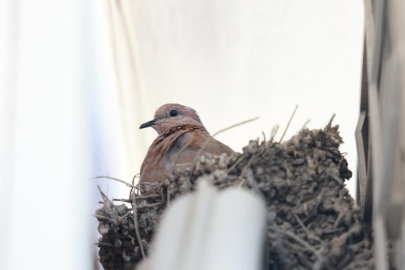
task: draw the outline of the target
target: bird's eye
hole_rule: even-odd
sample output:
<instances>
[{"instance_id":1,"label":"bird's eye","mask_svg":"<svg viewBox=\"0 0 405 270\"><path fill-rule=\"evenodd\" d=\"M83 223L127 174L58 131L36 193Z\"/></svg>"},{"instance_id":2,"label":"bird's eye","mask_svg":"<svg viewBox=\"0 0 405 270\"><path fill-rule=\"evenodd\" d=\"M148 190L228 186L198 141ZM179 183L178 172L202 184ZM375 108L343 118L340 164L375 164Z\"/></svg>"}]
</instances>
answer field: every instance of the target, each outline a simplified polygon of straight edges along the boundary
<instances>
[{"instance_id":1,"label":"bird's eye","mask_svg":"<svg viewBox=\"0 0 405 270\"><path fill-rule=\"evenodd\" d=\"M172 109L169 113L170 117L174 117L178 115L180 113L178 111L173 109L173 111Z\"/></svg>"}]
</instances>

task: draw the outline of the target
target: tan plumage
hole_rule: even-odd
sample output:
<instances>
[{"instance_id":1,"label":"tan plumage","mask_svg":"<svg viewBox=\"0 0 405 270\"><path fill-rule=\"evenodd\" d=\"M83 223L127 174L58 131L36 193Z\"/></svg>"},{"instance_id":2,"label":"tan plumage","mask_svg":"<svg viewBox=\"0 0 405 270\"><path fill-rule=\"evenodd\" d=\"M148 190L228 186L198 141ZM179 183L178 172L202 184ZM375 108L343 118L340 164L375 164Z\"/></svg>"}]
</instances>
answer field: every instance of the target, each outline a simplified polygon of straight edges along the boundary
<instances>
[{"instance_id":1,"label":"tan plumage","mask_svg":"<svg viewBox=\"0 0 405 270\"><path fill-rule=\"evenodd\" d=\"M214 155L221 155L223 152L229 155L233 153L232 149L212 137L205 128L196 112L191 108L178 104L167 104L160 107L155 114L155 119L144 124L139 128L152 127L158 132L158 136L150 147L141 167L142 181L153 182L164 180L166 173L173 171L173 168L176 164L176 169L184 169L192 167L197 154L201 150L200 156L210 153ZM208 139L209 142L202 148Z\"/></svg>"}]
</instances>

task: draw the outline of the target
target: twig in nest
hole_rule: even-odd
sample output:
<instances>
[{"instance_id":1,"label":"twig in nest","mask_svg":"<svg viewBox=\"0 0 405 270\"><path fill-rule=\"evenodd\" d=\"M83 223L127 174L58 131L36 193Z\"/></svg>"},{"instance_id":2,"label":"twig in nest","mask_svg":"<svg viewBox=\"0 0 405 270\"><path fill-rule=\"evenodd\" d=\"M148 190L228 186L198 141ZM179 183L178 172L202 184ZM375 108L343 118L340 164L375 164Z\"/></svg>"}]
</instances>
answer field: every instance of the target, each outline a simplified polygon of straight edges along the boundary
<instances>
[{"instance_id":1,"label":"twig in nest","mask_svg":"<svg viewBox=\"0 0 405 270\"><path fill-rule=\"evenodd\" d=\"M305 224L309 223L310 220L315 216L316 216L318 209L320 205L323 201L324 197L324 190L321 190L321 191L318 196L319 199L318 199L316 204L311 211L311 213L309 213L303 222Z\"/></svg>"},{"instance_id":2,"label":"twig in nest","mask_svg":"<svg viewBox=\"0 0 405 270\"><path fill-rule=\"evenodd\" d=\"M93 179L98 179L103 178L112 180L120 182L128 186L129 187L134 188L135 186L125 181L121 180L120 179L108 176L97 176L91 179L95 180Z\"/></svg>"},{"instance_id":3,"label":"twig in nest","mask_svg":"<svg viewBox=\"0 0 405 270\"><path fill-rule=\"evenodd\" d=\"M239 188L243 186L245 182L245 180L246 179L242 178L237 186Z\"/></svg>"},{"instance_id":4,"label":"twig in nest","mask_svg":"<svg viewBox=\"0 0 405 270\"><path fill-rule=\"evenodd\" d=\"M171 201L169 189L167 187L167 192L166 190L167 194L167 206L170 207L170 201Z\"/></svg>"},{"instance_id":5,"label":"twig in nest","mask_svg":"<svg viewBox=\"0 0 405 270\"><path fill-rule=\"evenodd\" d=\"M221 178L221 180L225 179L229 174L232 170L233 170L244 160L244 156L242 155L230 168L226 170L224 174Z\"/></svg>"},{"instance_id":6,"label":"twig in nest","mask_svg":"<svg viewBox=\"0 0 405 270\"><path fill-rule=\"evenodd\" d=\"M271 135L270 141L269 141L270 143L273 142L274 138L276 135L279 129L279 125L275 125L272 130Z\"/></svg>"},{"instance_id":7,"label":"twig in nest","mask_svg":"<svg viewBox=\"0 0 405 270\"><path fill-rule=\"evenodd\" d=\"M137 196L136 199L142 199L157 198L161 196L157 194L153 194L151 195L141 196ZM130 199L113 199L113 201L119 201L128 203L132 203L132 200Z\"/></svg>"},{"instance_id":8,"label":"twig in nest","mask_svg":"<svg viewBox=\"0 0 405 270\"><path fill-rule=\"evenodd\" d=\"M318 242L322 243L322 240L315 235L316 234L311 233L303 223L296 213L294 212L292 212L292 213L301 227L306 233L308 237L318 241Z\"/></svg>"},{"instance_id":9,"label":"twig in nest","mask_svg":"<svg viewBox=\"0 0 405 270\"><path fill-rule=\"evenodd\" d=\"M300 237L297 235L291 232L276 228L272 227L269 229L282 234L283 234L286 236L287 236L295 241L317 256L320 257L320 253L309 244Z\"/></svg>"},{"instance_id":10,"label":"twig in nest","mask_svg":"<svg viewBox=\"0 0 405 270\"><path fill-rule=\"evenodd\" d=\"M105 193L101 190L100 186L98 185L97 187L104 201L104 202L108 202L119 214L120 212L111 200L109 199L108 198Z\"/></svg>"},{"instance_id":11,"label":"twig in nest","mask_svg":"<svg viewBox=\"0 0 405 270\"><path fill-rule=\"evenodd\" d=\"M225 173L225 175L228 175L232 170L236 168L239 163L240 163L244 160L244 156L242 155L232 166L228 169L227 170Z\"/></svg>"},{"instance_id":12,"label":"twig in nest","mask_svg":"<svg viewBox=\"0 0 405 270\"><path fill-rule=\"evenodd\" d=\"M114 222L115 224L115 220L111 218L106 217L101 215L94 214L93 216L97 218L98 219L104 220L107 221Z\"/></svg>"},{"instance_id":13,"label":"twig in nest","mask_svg":"<svg viewBox=\"0 0 405 270\"><path fill-rule=\"evenodd\" d=\"M119 216L117 217L118 223L118 225L122 223L121 222L132 212L128 211L125 215L121 216Z\"/></svg>"},{"instance_id":14,"label":"twig in nest","mask_svg":"<svg viewBox=\"0 0 405 270\"><path fill-rule=\"evenodd\" d=\"M141 190L141 191L144 196L152 194L155 194L159 188L163 185L163 182L161 181L159 182L150 182L152 183L146 182L142 183L142 185L149 186L147 190L144 189L140 187L136 187L136 188Z\"/></svg>"},{"instance_id":15,"label":"twig in nest","mask_svg":"<svg viewBox=\"0 0 405 270\"><path fill-rule=\"evenodd\" d=\"M330 130L332 125L332 123L336 115L337 114L333 114L326 127L326 130Z\"/></svg>"},{"instance_id":16,"label":"twig in nest","mask_svg":"<svg viewBox=\"0 0 405 270\"><path fill-rule=\"evenodd\" d=\"M255 191L263 200L264 201L266 201L266 199L263 193L258 186L252 170L251 168L248 168L245 174L247 179L249 183Z\"/></svg>"},{"instance_id":17,"label":"twig in nest","mask_svg":"<svg viewBox=\"0 0 405 270\"><path fill-rule=\"evenodd\" d=\"M305 129L308 124L309 124L311 120L309 118L304 124L301 129L301 130Z\"/></svg>"},{"instance_id":18,"label":"twig in nest","mask_svg":"<svg viewBox=\"0 0 405 270\"><path fill-rule=\"evenodd\" d=\"M243 168L241 172L241 175L238 177L241 178L245 175L246 171L250 166L254 158L258 157L258 156L266 149L262 148L254 154L253 154L246 164Z\"/></svg>"},{"instance_id":19,"label":"twig in nest","mask_svg":"<svg viewBox=\"0 0 405 270\"><path fill-rule=\"evenodd\" d=\"M135 178L141 175L139 173L135 175L134 176L132 179L132 185L136 186L135 185ZM129 197L130 197L134 189L134 187L131 187ZM139 189L138 192L139 194Z\"/></svg>"},{"instance_id":20,"label":"twig in nest","mask_svg":"<svg viewBox=\"0 0 405 270\"><path fill-rule=\"evenodd\" d=\"M252 161L256 156L256 153L255 155L251 155L253 156L251 157L243 168L240 175L238 180L240 180L239 185L238 183L238 187L240 187L244 184L245 180L243 177L244 176L247 169L250 165Z\"/></svg>"},{"instance_id":21,"label":"twig in nest","mask_svg":"<svg viewBox=\"0 0 405 270\"><path fill-rule=\"evenodd\" d=\"M220 134L221 133L231 129L239 126L256 120L260 118L258 117L254 117L256 118L249 119L239 123L233 125L219 131L213 134L212 137L214 137Z\"/></svg>"},{"instance_id":22,"label":"twig in nest","mask_svg":"<svg viewBox=\"0 0 405 270\"><path fill-rule=\"evenodd\" d=\"M160 202L156 202L158 203L147 204L142 206L137 207L137 209L141 209L153 207L162 205L164 203ZM120 201L130 203L132 203L132 200L122 199L114 199L114 201ZM122 219L126 217L130 212L131 211L128 212L123 216L119 218ZM135 198L138 199L140 198ZM160 198L160 195L159 196Z\"/></svg>"},{"instance_id":23,"label":"twig in nest","mask_svg":"<svg viewBox=\"0 0 405 270\"><path fill-rule=\"evenodd\" d=\"M150 182L152 183L146 182L141 182L143 183L139 183L134 187L138 189L140 188L138 186L144 185L151 186L158 185L154 182Z\"/></svg>"},{"instance_id":24,"label":"twig in nest","mask_svg":"<svg viewBox=\"0 0 405 270\"><path fill-rule=\"evenodd\" d=\"M355 269L357 267L361 267L373 269L371 268L372 262L371 264L370 260L366 260L358 261L353 260L350 264L342 269L343 270L351 269Z\"/></svg>"},{"instance_id":25,"label":"twig in nest","mask_svg":"<svg viewBox=\"0 0 405 270\"><path fill-rule=\"evenodd\" d=\"M161 202L157 202L159 203L148 204L143 206L137 207L137 209L141 209L153 207L162 205L163 203Z\"/></svg>"},{"instance_id":26,"label":"twig in nest","mask_svg":"<svg viewBox=\"0 0 405 270\"><path fill-rule=\"evenodd\" d=\"M279 141L280 144L283 139L288 129L293 118L295 114L297 109L298 109L298 105L297 104L292 115L290 118L290 119L282 136Z\"/></svg>"},{"instance_id":27,"label":"twig in nest","mask_svg":"<svg viewBox=\"0 0 405 270\"><path fill-rule=\"evenodd\" d=\"M93 244L96 245L100 247L102 246L109 247L114 247L114 245L108 243L98 242Z\"/></svg>"},{"instance_id":28,"label":"twig in nest","mask_svg":"<svg viewBox=\"0 0 405 270\"><path fill-rule=\"evenodd\" d=\"M146 258L143 246L142 239L141 240L139 229L137 215L137 211L136 196L134 192L133 197L133 205L132 205L133 210L134 228L135 226L136 237L138 241L141 251L144 260Z\"/></svg>"},{"instance_id":29,"label":"twig in nest","mask_svg":"<svg viewBox=\"0 0 405 270\"><path fill-rule=\"evenodd\" d=\"M101 189L99 185L97 187L104 201L104 202L108 202L112 203Z\"/></svg>"},{"instance_id":30,"label":"twig in nest","mask_svg":"<svg viewBox=\"0 0 405 270\"><path fill-rule=\"evenodd\" d=\"M356 255L352 261L352 262L347 265L346 267L342 268L342 270L352 269L355 268L356 265L360 265L363 264L366 266L371 264L372 259L371 259L373 255L372 251L369 251L364 253Z\"/></svg>"},{"instance_id":31,"label":"twig in nest","mask_svg":"<svg viewBox=\"0 0 405 270\"><path fill-rule=\"evenodd\" d=\"M261 149L251 157L243 168L239 177L239 179L241 179L240 183L239 183L238 187L241 187L243 185L244 181L243 175L244 177L245 175L247 170L250 166L254 158L255 158L263 152L264 148Z\"/></svg>"}]
</instances>

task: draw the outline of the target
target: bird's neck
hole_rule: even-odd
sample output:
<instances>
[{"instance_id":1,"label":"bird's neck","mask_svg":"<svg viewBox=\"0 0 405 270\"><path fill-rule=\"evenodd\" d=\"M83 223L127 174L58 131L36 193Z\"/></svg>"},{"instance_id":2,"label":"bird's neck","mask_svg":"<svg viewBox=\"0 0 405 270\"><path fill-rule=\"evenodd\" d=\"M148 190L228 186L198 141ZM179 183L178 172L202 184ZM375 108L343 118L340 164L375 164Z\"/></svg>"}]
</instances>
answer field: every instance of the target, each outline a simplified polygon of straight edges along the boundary
<instances>
[{"instance_id":1,"label":"bird's neck","mask_svg":"<svg viewBox=\"0 0 405 270\"><path fill-rule=\"evenodd\" d=\"M183 133L197 130L205 132L207 132L205 128L202 126L197 125L193 124L178 124L180 125L173 126L165 131L161 134L160 133L159 137L163 137L165 138L170 136L179 132Z\"/></svg>"}]
</instances>

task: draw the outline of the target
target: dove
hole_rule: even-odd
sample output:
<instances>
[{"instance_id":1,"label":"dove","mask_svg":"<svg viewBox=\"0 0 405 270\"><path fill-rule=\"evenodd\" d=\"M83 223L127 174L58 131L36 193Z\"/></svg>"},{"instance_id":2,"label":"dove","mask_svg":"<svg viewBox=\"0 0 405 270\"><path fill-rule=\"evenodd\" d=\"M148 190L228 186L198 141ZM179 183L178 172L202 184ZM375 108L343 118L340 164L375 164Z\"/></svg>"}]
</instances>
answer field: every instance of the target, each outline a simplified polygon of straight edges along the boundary
<instances>
[{"instance_id":1,"label":"dove","mask_svg":"<svg viewBox=\"0 0 405 270\"><path fill-rule=\"evenodd\" d=\"M161 106L156 112L153 120L147 122L141 125L140 129L151 127L158 133L158 137L153 141L141 166L141 176L142 182L154 182L163 181L168 173L172 172L174 167L180 170L191 169L198 158L209 153L213 155L220 155L224 153L230 155L235 152L231 148L212 137L204 126L195 110L189 107L178 104L172 103Z\"/></svg>"}]
</instances>

